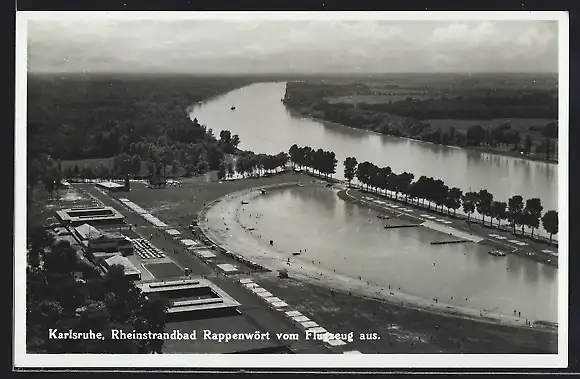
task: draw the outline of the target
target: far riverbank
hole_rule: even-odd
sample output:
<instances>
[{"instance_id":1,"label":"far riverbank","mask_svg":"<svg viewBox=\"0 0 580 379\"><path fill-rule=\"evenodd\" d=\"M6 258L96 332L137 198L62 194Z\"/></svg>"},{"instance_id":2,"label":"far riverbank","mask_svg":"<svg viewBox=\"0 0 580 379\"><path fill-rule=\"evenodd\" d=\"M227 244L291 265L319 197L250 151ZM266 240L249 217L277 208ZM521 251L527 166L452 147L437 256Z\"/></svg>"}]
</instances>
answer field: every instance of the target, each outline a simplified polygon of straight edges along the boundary
<instances>
[{"instance_id":1,"label":"far riverbank","mask_svg":"<svg viewBox=\"0 0 580 379\"><path fill-rule=\"evenodd\" d=\"M286 108L292 113L299 117L305 118L327 124L357 130L361 130L381 135L397 138L405 139L422 143L443 146L477 152L501 156L516 158L529 161L540 162L551 164L558 164L558 159L549 159L547 160L537 156L524 155L516 151L503 151L486 147L465 146L445 145L421 140L417 138L406 136L397 136L363 128L357 128L350 126L330 121L320 118L314 117L307 113L300 112L299 110L292 108L285 104Z\"/></svg>"}]
</instances>

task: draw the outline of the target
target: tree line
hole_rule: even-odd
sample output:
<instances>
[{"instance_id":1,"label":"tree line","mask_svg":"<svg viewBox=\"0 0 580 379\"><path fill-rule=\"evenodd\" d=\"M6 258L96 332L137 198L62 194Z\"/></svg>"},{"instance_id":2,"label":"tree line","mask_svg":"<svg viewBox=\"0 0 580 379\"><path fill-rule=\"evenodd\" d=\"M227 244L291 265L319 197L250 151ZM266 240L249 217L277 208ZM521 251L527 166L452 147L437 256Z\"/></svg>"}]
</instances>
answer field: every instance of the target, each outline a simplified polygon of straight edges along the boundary
<instances>
[{"instance_id":1,"label":"tree line","mask_svg":"<svg viewBox=\"0 0 580 379\"><path fill-rule=\"evenodd\" d=\"M415 180L415 175L409 172L395 173L389 166L379 167L368 161L358 163L355 157L348 157L343 161L344 171L344 176L350 186L353 179L357 179L368 190L394 193L395 199L414 203L431 209L431 204L435 204L435 210L440 211L446 210L449 215L452 210L455 217L457 209L462 208L469 224L471 216L476 210L482 216L482 224L486 226L486 216L489 220L489 226L494 226L494 220L498 221L496 227L501 227L501 222L507 220L512 227L515 235L517 226L521 227L521 233L524 234L524 227L528 227L531 231L531 237L534 238L534 231L540 227L540 222L550 237L550 243L553 235L558 233L558 213L554 210L549 210L542 215L543 207L539 198L534 198L525 200L519 195L514 195L506 202L495 200L493 195L484 189L477 192L471 191L465 193L458 187L449 187L440 179L422 176ZM300 147L295 144L289 148L289 158L293 165L310 168L315 172L328 177L336 172L337 161L334 153L320 149L316 150L308 146Z\"/></svg>"},{"instance_id":2,"label":"tree line","mask_svg":"<svg viewBox=\"0 0 580 379\"><path fill-rule=\"evenodd\" d=\"M321 149L315 150L307 146L303 147L299 147L295 144L289 148L289 157L293 164L304 167L309 167L328 178L329 177L336 173L337 160L334 152Z\"/></svg>"},{"instance_id":3,"label":"tree line","mask_svg":"<svg viewBox=\"0 0 580 379\"><path fill-rule=\"evenodd\" d=\"M476 210L482 216L482 224L485 225L485 218L489 217L489 225L493 227L493 220L497 220L497 227L501 227L501 221L508 220L513 229L513 233L516 234L516 226L521 226L521 231L524 235L524 227L531 228L531 237L534 238L534 231L540 227L540 220L545 230L550 236L550 243L553 235L558 233L558 212L552 209L542 215L543 207L539 198L534 198L525 200L519 195L514 195L506 202L494 200L493 194L484 189L477 192L472 191L464 193L461 189L455 187L449 188L442 180L423 176L414 181L414 174L406 172L398 174L393 172L389 166L379 167L367 161L358 163L355 157L347 157L343 163L344 167L344 175L349 184L355 178L369 190L380 191L390 191L394 193L397 200L401 195L405 201L411 201L424 206L426 201L429 210L433 202L437 211L446 208L449 214L453 209L453 215L461 206L470 221L471 216Z\"/></svg>"},{"instance_id":4,"label":"tree line","mask_svg":"<svg viewBox=\"0 0 580 379\"><path fill-rule=\"evenodd\" d=\"M277 171L284 168L288 160L288 155L284 151L274 155L266 154L256 154L250 151L244 151L239 153L234 166L234 164L230 162L227 163L223 162L218 169L218 178L221 179L231 176L236 172L242 175L244 178L248 175L260 175L272 173L273 170Z\"/></svg>"},{"instance_id":5,"label":"tree line","mask_svg":"<svg viewBox=\"0 0 580 379\"><path fill-rule=\"evenodd\" d=\"M95 167L88 165L83 166L73 165L63 169L61 160L53 157L46 153L41 153L36 156L28 157L27 175L29 191L33 192L40 181L51 196L63 179L124 179L128 177L143 178L159 175L167 176L169 174L184 176L201 175L211 170L219 170L225 163L227 155L238 152L239 136L227 130L220 131L220 139L215 139L213 131L200 124L196 119L192 120L188 119L191 129L195 130L200 128L204 130L202 140L195 142L165 142L161 145L150 142L138 142L130 146L129 151L120 153L112 157L109 164L102 163Z\"/></svg>"},{"instance_id":6,"label":"tree line","mask_svg":"<svg viewBox=\"0 0 580 379\"><path fill-rule=\"evenodd\" d=\"M512 130L510 124L507 122L491 128L486 128L480 125L476 125L469 127L464 131L459 131L453 126L446 133L440 128L433 131L428 125L420 125L416 127L421 131L416 135L423 141L430 142L438 144L465 147L478 147L497 148L501 150L519 151L527 155L533 152L547 160L555 157L557 153L557 148L556 141L551 138L536 139L536 143L534 143L534 139L528 134L522 139L520 132L516 130Z\"/></svg>"}]
</instances>

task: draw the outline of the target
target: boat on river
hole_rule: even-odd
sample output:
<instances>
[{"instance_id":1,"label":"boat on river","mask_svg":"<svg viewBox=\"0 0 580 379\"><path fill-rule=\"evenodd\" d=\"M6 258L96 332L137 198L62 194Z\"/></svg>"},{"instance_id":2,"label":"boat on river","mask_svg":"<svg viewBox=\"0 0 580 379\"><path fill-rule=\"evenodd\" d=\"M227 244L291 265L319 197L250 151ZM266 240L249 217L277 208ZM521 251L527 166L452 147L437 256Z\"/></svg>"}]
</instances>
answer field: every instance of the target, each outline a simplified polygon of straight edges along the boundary
<instances>
[{"instance_id":1,"label":"boat on river","mask_svg":"<svg viewBox=\"0 0 580 379\"><path fill-rule=\"evenodd\" d=\"M229 109L234 110L237 108L235 106L230 106L232 107Z\"/></svg>"},{"instance_id":2,"label":"boat on river","mask_svg":"<svg viewBox=\"0 0 580 379\"><path fill-rule=\"evenodd\" d=\"M296 256L301 254L301 252L293 252L292 255Z\"/></svg>"},{"instance_id":3,"label":"boat on river","mask_svg":"<svg viewBox=\"0 0 580 379\"><path fill-rule=\"evenodd\" d=\"M491 255L501 257L506 256L506 253L498 250L495 250L487 252Z\"/></svg>"},{"instance_id":4,"label":"boat on river","mask_svg":"<svg viewBox=\"0 0 580 379\"><path fill-rule=\"evenodd\" d=\"M387 220L390 218L386 215L380 214L381 215L377 215L378 220L379 219Z\"/></svg>"}]
</instances>

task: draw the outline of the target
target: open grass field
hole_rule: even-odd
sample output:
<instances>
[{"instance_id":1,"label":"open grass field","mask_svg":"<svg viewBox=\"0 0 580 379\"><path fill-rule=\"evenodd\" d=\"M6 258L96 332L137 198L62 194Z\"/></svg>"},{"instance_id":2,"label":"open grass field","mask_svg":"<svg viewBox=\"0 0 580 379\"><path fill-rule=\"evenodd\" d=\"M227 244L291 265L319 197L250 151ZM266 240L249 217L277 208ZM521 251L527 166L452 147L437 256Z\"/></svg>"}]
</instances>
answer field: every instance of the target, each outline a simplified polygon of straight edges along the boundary
<instances>
[{"instance_id":1,"label":"open grass field","mask_svg":"<svg viewBox=\"0 0 580 379\"><path fill-rule=\"evenodd\" d=\"M169 187L161 189L149 189L143 184L137 183L133 185L130 192L119 196L128 198L140 206L150 211L166 223L175 227L187 227L197 215L205 205L229 193L264 185L291 182L310 182L312 178L298 174L286 173L266 178L226 181L220 182L215 179L215 172L210 175L183 179L181 187Z\"/></svg>"},{"instance_id":2,"label":"open grass field","mask_svg":"<svg viewBox=\"0 0 580 379\"><path fill-rule=\"evenodd\" d=\"M143 266L157 279L162 279L178 277L183 275L184 273L182 269L174 263L169 262L167 263L161 263L147 264Z\"/></svg>"},{"instance_id":3,"label":"open grass field","mask_svg":"<svg viewBox=\"0 0 580 379\"><path fill-rule=\"evenodd\" d=\"M327 96L327 100L332 103L342 102L347 103L385 103L405 100L409 97L420 101L434 98L464 96L490 96L515 91L521 93L543 90L554 91L557 87L557 76L525 74L521 75L481 74L470 75L466 74L416 74L410 75L396 74L388 75L375 75L365 78L344 78L340 80L324 80L324 83L342 86L360 85L353 93L346 96Z\"/></svg>"},{"instance_id":4,"label":"open grass field","mask_svg":"<svg viewBox=\"0 0 580 379\"><path fill-rule=\"evenodd\" d=\"M332 78L324 79L324 83L333 84L351 84L360 83L375 91L399 89L424 89L428 87L444 90L468 90L475 88L495 90L512 89L518 90L533 89L549 90L557 88L558 79L557 74L544 74L524 73L520 74L506 73L451 73L447 74L429 73L414 73L410 74L400 73L390 73L386 74L376 74L353 76L343 76L339 78Z\"/></svg>"}]
</instances>

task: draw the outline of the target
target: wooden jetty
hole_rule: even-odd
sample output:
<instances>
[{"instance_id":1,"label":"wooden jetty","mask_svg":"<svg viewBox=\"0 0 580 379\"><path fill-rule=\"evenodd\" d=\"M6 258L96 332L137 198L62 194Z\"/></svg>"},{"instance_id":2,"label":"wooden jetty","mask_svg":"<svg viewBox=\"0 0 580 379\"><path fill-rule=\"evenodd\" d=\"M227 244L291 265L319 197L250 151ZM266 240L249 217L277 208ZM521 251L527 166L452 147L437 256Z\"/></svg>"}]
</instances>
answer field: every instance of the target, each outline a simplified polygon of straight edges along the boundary
<instances>
[{"instance_id":1,"label":"wooden jetty","mask_svg":"<svg viewBox=\"0 0 580 379\"><path fill-rule=\"evenodd\" d=\"M400 225L385 225L384 228L387 229L403 228L412 227L417 227L421 225L422 224L402 224Z\"/></svg>"},{"instance_id":2,"label":"wooden jetty","mask_svg":"<svg viewBox=\"0 0 580 379\"><path fill-rule=\"evenodd\" d=\"M451 244L464 243L468 242L472 242L473 241L465 240L452 240L450 241L434 241L429 243L432 245L438 245Z\"/></svg>"}]
</instances>

